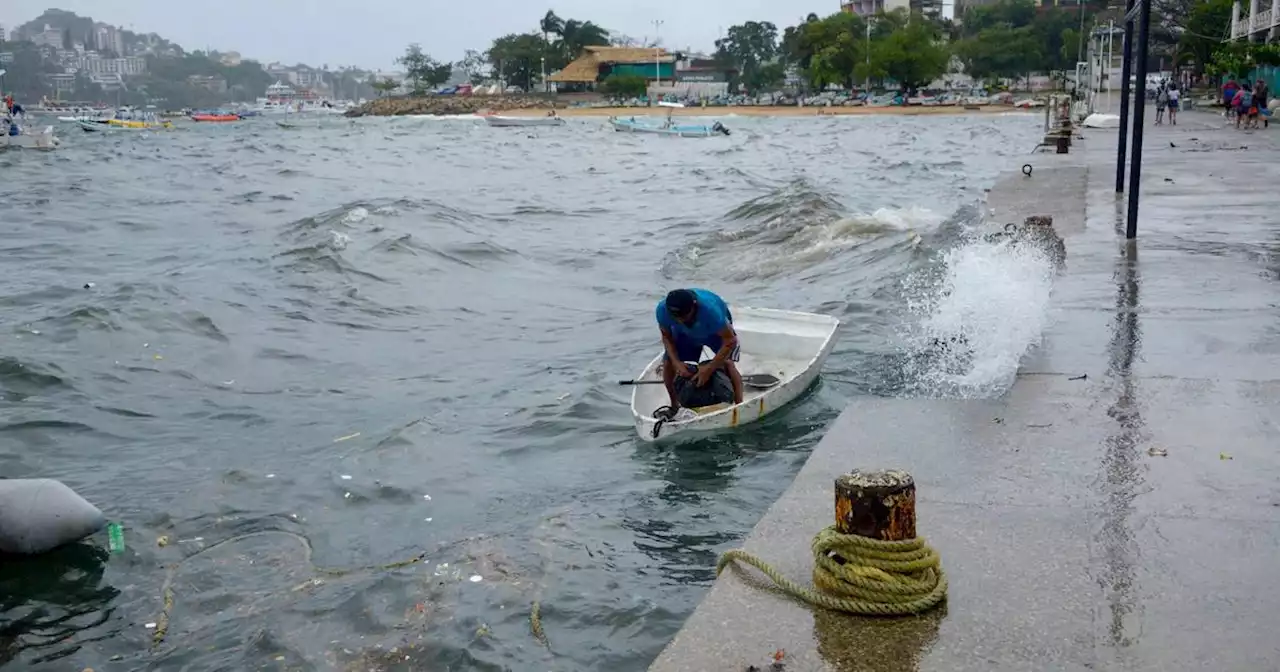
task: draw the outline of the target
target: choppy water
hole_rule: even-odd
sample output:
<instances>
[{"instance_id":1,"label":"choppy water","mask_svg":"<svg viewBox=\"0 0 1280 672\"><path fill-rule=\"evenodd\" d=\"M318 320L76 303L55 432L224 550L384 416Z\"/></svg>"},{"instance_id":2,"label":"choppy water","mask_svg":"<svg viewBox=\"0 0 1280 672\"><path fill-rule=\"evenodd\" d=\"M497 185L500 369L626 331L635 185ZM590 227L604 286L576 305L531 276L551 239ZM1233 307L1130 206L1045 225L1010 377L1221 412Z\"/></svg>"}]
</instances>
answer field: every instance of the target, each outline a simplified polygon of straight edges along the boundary
<instances>
[{"instance_id":1,"label":"choppy water","mask_svg":"<svg viewBox=\"0 0 1280 672\"><path fill-rule=\"evenodd\" d=\"M47 669L644 669L710 585L717 554L739 540L790 481L824 426L853 394L993 394L1010 382L1023 351L1038 338L1048 299L1047 263L967 238L984 188L1036 141L1037 116L932 118L727 119L729 139L675 140L614 134L599 120L575 120L559 129L492 129L464 120L328 120L291 132L262 120L154 135L82 135L67 129L64 150L0 154L3 290L0 294L0 477L59 477L125 525L128 552L110 557L78 547L31 563L7 561L0 582L0 660ZM680 284L711 287L736 303L837 314L847 325L814 393L760 427L670 449L635 441L625 391L613 383L638 371L657 350L652 303ZM958 332L973 346L963 362L932 356L919 344ZM152 647L168 566L174 598L166 639ZM418 556L424 561L394 570L319 575L311 566L354 569ZM548 648L530 634L529 611L538 601Z\"/></svg>"}]
</instances>

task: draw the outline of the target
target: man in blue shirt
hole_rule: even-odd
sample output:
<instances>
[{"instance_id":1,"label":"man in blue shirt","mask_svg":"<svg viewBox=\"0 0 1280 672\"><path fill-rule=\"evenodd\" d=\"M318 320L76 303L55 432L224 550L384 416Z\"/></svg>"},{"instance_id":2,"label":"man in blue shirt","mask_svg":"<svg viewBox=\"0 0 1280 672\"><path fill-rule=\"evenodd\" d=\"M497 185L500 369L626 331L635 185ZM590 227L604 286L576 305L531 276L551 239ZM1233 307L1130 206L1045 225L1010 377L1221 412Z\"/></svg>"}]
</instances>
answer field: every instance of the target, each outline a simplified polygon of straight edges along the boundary
<instances>
[{"instance_id":1,"label":"man in blue shirt","mask_svg":"<svg viewBox=\"0 0 1280 672\"><path fill-rule=\"evenodd\" d=\"M663 380L671 401L673 411L680 406L674 383L676 376L691 378L697 388L705 387L711 380L716 371L724 369L733 384L734 403L741 403L743 399L743 381L735 363L739 358L739 341L732 324L732 316L726 303L716 294L704 289L679 289L671 291L657 306L656 316L667 358L663 371ZM704 346L716 353L710 361L699 363ZM696 363L693 367L685 362Z\"/></svg>"}]
</instances>

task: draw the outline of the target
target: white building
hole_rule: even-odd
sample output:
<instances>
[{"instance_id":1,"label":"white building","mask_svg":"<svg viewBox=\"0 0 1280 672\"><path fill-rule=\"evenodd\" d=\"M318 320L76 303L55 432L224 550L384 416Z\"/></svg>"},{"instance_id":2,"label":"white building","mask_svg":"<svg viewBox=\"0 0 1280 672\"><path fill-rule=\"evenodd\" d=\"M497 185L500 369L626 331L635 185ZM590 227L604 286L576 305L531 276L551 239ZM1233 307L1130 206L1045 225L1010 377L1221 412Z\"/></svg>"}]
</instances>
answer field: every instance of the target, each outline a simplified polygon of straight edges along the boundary
<instances>
[{"instance_id":1,"label":"white building","mask_svg":"<svg viewBox=\"0 0 1280 672\"><path fill-rule=\"evenodd\" d=\"M96 27L96 46L98 50L115 52L116 56L122 57L125 56L125 50L122 31L112 26L99 23Z\"/></svg>"},{"instance_id":2,"label":"white building","mask_svg":"<svg viewBox=\"0 0 1280 672\"><path fill-rule=\"evenodd\" d=\"M2 24L0 24L0 42L4 42L8 33L6 31L6 27Z\"/></svg>"},{"instance_id":3,"label":"white building","mask_svg":"<svg viewBox=\"0 0 1280 672\"><path fill-rule=\"evenodd\" d=\"M1233 5L1229 30L1230 40L1242 39L1254 42L1269 42L1280 38L1280 3L1275 0L1248 0L1247 8L1241 1L1237 0Z\"/></svg>"},{"instance_id":4,"label":"white building","mask_svg":"<svg viewBox=\"0 0 1280 672\"><path fill-rule=\"evenodd\" d=\"M52 28L46 23L44 29L36 33L31 36L31 41L38 46L47 46L57 49L61 49L63 45L63 35L62 31Z\"/></svg>"},{"instance_id":5,"label":"white building","mask_svg":"<svg viewBox=\"0 0 1280 672\"><path fill-rule=\"evenodd\" d=\"M136 56L121 58L102 58L95 52L88 52L78 58L75 65L79 70L93 74L117 74L123 76L134 76L144 74L146 70L146 61L144 57Z\"/></svg>"}]
</instances>

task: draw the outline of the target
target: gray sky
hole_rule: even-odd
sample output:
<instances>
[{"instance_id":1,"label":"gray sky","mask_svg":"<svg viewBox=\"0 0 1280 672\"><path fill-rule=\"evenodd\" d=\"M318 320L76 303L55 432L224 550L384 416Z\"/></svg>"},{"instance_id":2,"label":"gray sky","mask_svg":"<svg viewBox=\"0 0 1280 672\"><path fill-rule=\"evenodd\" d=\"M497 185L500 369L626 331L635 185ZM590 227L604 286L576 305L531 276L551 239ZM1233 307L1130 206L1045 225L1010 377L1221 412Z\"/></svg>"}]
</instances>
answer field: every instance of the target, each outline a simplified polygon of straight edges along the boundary
<instances>
[{"instance_id":1,"label":"gray sky","mask_svg":"<svg viewBox=\"0 0 1280 672\"><path fill-rule=\"evenodd\" d=\"M143 33L154 32L190 50L207 47L238 51L245 57L265 61L298 62L389 69L408 43L417 42L437 60L457 60L467 48L484 49L498 35L534 30L547 8L564 18L588 20L638 39L654 35L653 19L664 20L659 32L665 46L710 51L721 29L749 20L770 20L782 30L812 11L822 16L839 10L839 0L795 4L784 0L647 0L639 3L620 0L557 0L549 7L523 0L500 0L449 2L438 0L221 0L214 2L184 2L172 0L130 0L108 3L97 0L0 0L0 22L9 30L34 18L51 6Z\"/></svg>"}]
</instances>

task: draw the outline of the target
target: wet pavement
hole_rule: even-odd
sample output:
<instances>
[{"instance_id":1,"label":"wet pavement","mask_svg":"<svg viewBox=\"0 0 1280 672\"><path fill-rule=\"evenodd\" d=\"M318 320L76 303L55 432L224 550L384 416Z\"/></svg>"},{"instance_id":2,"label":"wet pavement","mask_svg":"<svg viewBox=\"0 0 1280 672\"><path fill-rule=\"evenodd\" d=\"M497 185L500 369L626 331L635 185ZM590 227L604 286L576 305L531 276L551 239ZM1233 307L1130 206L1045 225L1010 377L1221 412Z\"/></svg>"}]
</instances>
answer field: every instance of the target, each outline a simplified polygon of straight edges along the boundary
<instances>
[{"instance_id":1,"label":"wet pavement","mask_svg":"<svg viewBox=\"0 0 1280 672\"><path fill-rule=\"evenodd\" d=\"M1275 452L1280 394L1280 222L1270 208L1280 176L1274 132L1235 132L1209 113L1183 113L1178 127L1147 127L1138 241L1123 241L1124 200L1115 198L1115 130L1088 130L1069 155L1029 154L1033 177L1012 173L987 196L996 221L1020 221L1020 215L1052 214L1067 242L1067 267L1054 288L1054 320L1042 345L1025 358L1017 382L1004 398L984 400L860 398L832 425L796 480L749 535L744 547L806 583L812 566L808 542L833 519L832 481L848 469L903 468L914 474L918 489L918 529L940 553L951 584L946 606L918 618L879 620L812 610L763 587L755 572L727 571L651 669L660 671L765 669L776 649L785 649L785 670L1202 669L1260 670L1280 668L1280 645L1272 625L1280 591L1273 569L1280 554L1280 456Z\"/></svg>"}]
</instances>

